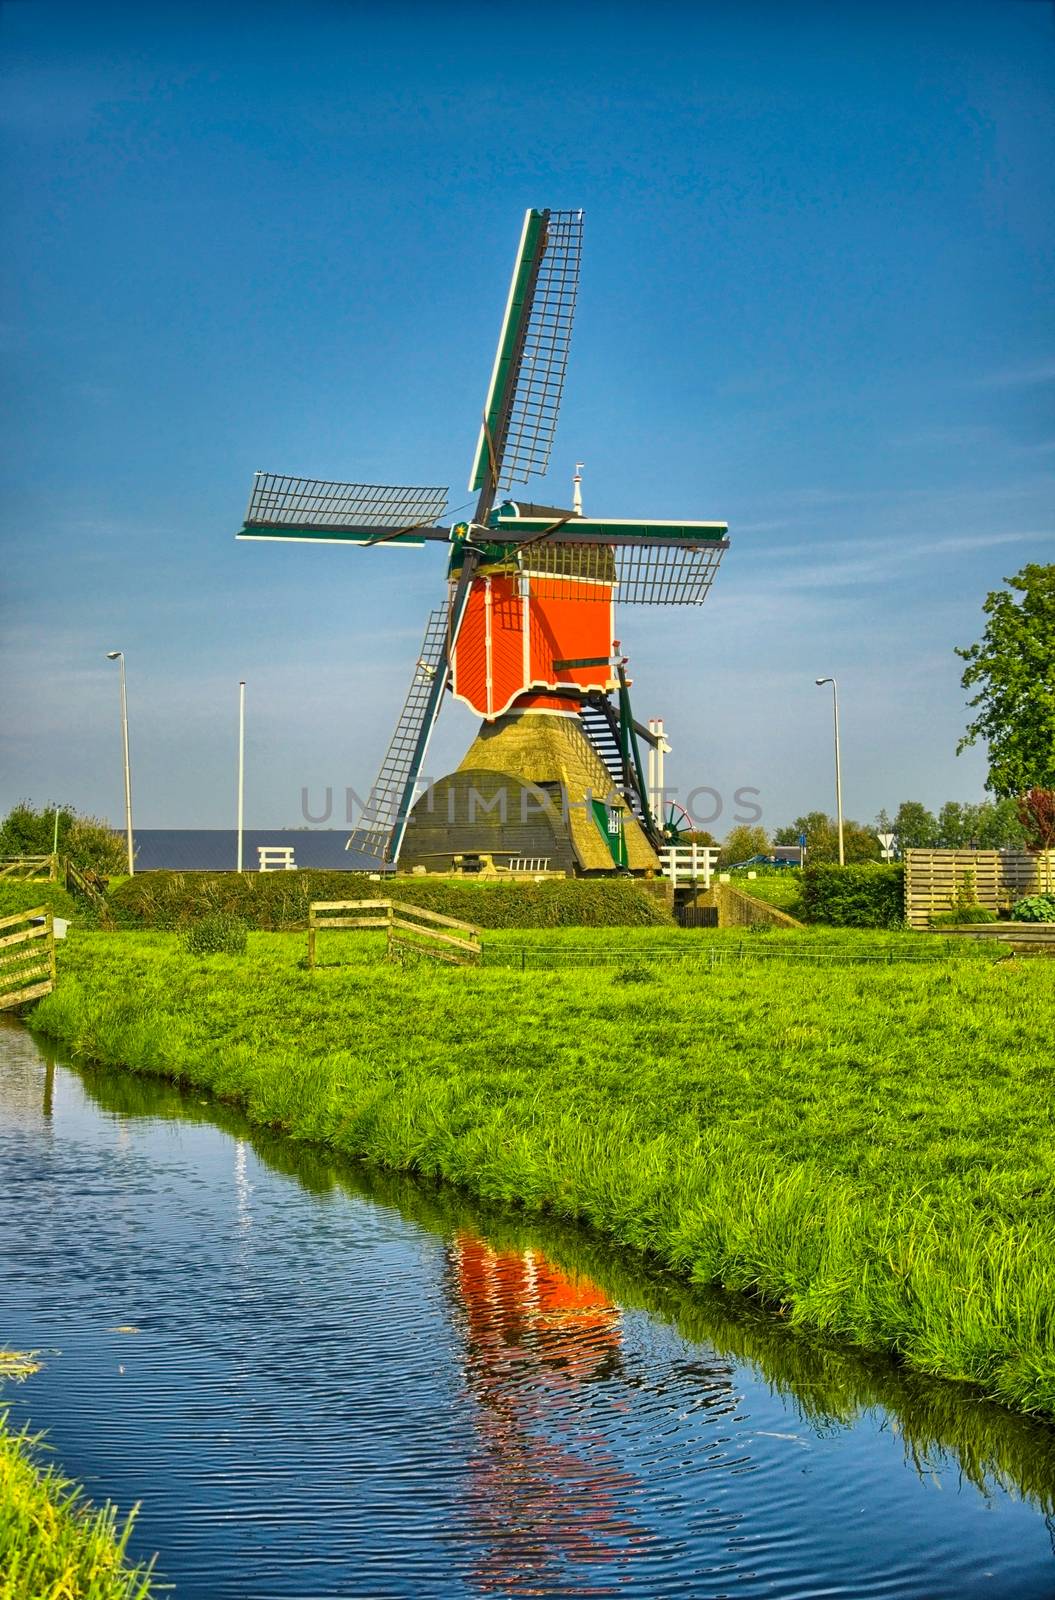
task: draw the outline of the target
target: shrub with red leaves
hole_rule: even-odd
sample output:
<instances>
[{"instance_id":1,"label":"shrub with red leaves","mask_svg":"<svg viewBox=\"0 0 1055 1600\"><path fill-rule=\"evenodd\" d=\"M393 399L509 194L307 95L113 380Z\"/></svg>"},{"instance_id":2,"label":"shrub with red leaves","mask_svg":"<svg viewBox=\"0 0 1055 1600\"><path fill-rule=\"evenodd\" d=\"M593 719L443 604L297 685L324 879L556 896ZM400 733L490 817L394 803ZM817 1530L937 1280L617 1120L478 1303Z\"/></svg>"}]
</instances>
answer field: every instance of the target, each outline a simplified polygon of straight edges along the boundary
<instances>
[{"instance_id":1,"label":"shrub with red leaves","mask_svg":"<svg viewBox=\"0 0 1055 1600\"><path fill-rule=\"evenodd\" d=\"M1027 836L1027 845L1030 850L1043 851L1055 848L1055 790L1035 787L1018 797L1019 818Z\"/></svg>"}]
</instances>

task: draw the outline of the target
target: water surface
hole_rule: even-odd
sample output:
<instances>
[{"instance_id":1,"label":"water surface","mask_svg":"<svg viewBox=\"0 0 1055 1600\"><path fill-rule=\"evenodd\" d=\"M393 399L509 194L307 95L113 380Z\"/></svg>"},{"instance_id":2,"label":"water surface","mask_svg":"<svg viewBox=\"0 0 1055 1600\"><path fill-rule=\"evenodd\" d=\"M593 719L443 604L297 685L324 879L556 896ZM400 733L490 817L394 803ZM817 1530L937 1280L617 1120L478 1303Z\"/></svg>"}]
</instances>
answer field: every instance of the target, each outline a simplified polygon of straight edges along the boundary
<instances>
[{"instance_id":1,"label":"water surface","mask_svg":"<svg viewBox=\"0 0 1055 1600\"><path fill-rule=\"evenodd\" d=\"M0 1342L45 1352L43 1372L4 1395L16 1418L47 1429L61 1465L99 1498L142 1502L134 1552L155 1552L179 1600L320 1600L498 1596L733 1597L1054 1600L1055 1435L953 1387L900 1373L892 1364L805 1339L735 1297L696 1293L579 1234L482 1213L452 1193L374 1174L250 1128L233 1111L135 1075L63 1066L14 1023L0 1025Z\"/></svg>"}]
</instances>

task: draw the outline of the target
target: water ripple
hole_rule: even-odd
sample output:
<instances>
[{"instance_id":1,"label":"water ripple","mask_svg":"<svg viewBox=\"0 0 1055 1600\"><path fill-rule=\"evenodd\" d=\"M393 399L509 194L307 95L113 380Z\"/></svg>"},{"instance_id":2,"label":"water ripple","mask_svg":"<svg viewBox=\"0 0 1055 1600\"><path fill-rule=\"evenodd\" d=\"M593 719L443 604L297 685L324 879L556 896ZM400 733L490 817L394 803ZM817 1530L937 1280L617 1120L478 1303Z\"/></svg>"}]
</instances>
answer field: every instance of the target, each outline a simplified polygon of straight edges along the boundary
<instances>
[{"instance_id":1,"label":"water ripple","mask_svg":"<svg viewBox=\"0 0 1055 1600\"><path fill-rule=\"evenodd\" d=\"M49 1434L66 1471L124 1505L142 1500L137 1552L156 1550L179 1600L324 1600L486 1596L641 1597L940 1600L987 1594L1034 1600L1055 1595L1055 1564L1042 1512L1053 1478L1043 1432L1008 1418L976 1487L939 1438L918 1473L882 1404L846 1401L839 1416L772 1374L776 1357L742 1359L730 1332L685 1331L706 1304L699 1297L675 1316L650 1309L647 1282L630 1293L604 1262L586 1272L537 1230L481 1223L461 1206L404 1184L396 1201L361 1192L380 1181L249 1132L233 1114L140 1080L49 1065L24 1031L0 1028L0 1187L4 1341L47 1351L45 1371L4 1398ZM998 1464L1019 1461L1020 1497ZM902 1380L885 1373L887 1405Z\"/></svg>"}]
</instances>

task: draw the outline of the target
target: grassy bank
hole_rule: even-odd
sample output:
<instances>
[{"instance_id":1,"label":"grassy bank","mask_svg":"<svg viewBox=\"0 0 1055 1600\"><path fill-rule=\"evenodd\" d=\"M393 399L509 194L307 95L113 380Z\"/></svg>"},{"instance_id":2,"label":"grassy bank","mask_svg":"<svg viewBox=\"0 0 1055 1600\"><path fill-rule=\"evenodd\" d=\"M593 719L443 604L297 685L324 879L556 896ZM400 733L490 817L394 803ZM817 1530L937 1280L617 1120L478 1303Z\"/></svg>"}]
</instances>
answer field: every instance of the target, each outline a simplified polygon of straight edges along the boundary
<instances>
[{"instance_id":1,"label":"grassy bank","mask_svg":"<svg viewBox=\"0 0 1055 1600\"><path fill-rule=\"evenodd\" d=\"M800 870L790 868L778 870L757 869L755 878L748 878L746 870L729 875L732 886L766 902L802 921L802 875Z\"/></svg>"},{"instance_id":2,"label":"grassy bank","mask_svg":"<svg viewBox=\"0 0 1055 1600\"><path fill-rule=\"evenodd\" d=\"M54 1469L39 1466L40 1448L24 1433L13 1433L0 1412L0 1600L147 1600L153 1592L146 1570L128 1565L125 1552L132 1521L119 1522L112 1506L96 1510L85 1504L78 1489Z\"/></svg>"},{"instance_id":3,"label":"grassy bank","mask_svg":"<svg viewBox=\"0 0 1055 1600\"><path fill-rule=\"evenodd\" d=\"M955 954L935 965L637 964L585 968L456 970L382 965L370 937L347 935L341 949L351 964L303 971L303 936L251 934L247 956L190 958L171 934L81 934L62 952L60 988L37 1007L36 1024L80 1055L189 1081L244 1103L252 1119L379 1164L455 1180L484 1197L588 1223L701 1281L757 1292L782 1305L789 1319L871 1347L891 1349L923 1371L972 1381L1011 1406L1055 1415L1055 1225L1050 1198L1055 1159L1050 1110L1053 1073L1048 1026L1055 999L1055 962L996 962ZM606 944L614 935L578 929L567 937ZM524 935L494 934L495 949Z\"/></svg>"}]
</instances>

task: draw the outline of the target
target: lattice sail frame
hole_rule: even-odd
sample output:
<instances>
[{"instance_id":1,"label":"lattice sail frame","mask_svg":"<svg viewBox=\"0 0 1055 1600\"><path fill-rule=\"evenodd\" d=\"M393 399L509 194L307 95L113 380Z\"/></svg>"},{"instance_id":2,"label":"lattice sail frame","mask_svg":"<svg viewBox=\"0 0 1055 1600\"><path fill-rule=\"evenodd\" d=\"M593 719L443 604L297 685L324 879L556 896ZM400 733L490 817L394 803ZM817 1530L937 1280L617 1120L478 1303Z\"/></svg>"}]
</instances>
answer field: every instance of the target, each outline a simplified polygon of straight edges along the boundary
<instances>
[{"instance_id":1,"label":"lattice sail frame","mask_svg":"<svg viewBox=\"0 0 1055 1600\"><path fill-rule=\"evenodd\" d=\"M645 605L702 605L707 596L728 541L686 544L650 542L612 546L589 543L543 543L517 554L517 567L529 580L538 597L608 602L613 596L618 604Z\"/></svg>"},{"instance_id":2,"label":"lattice sail frame","mask_svg":"<svg viewBox=\"0 0 1055 1600\"><path fill-rule=\"evenodd\" d=\"M580 271L583 230L583 211L527 211L490 383L469 488L472 492L483 489L497 465L496 487L503 490L547 473L567 366ZM497 461L492 463L491 450L496 451Z\"/></svg>"},{"instance_id":3,"label":"lattice sail frame","mask_svg":"<svg viewBox=\"0 0 1055 1600\"><path fill-rule=\"evenodd\" d=\"M334 529L353 530L384 528L398 529L430 524L442 516L448 501L447 487L394 486L333 482L258 471L255 476L245 520L246 528Z\"/></svg>"}]
</instances>

